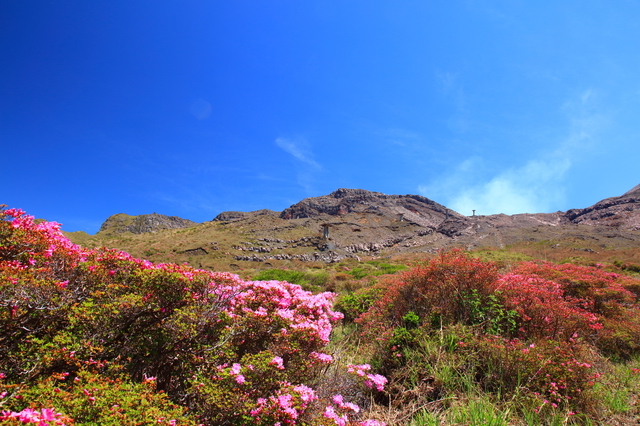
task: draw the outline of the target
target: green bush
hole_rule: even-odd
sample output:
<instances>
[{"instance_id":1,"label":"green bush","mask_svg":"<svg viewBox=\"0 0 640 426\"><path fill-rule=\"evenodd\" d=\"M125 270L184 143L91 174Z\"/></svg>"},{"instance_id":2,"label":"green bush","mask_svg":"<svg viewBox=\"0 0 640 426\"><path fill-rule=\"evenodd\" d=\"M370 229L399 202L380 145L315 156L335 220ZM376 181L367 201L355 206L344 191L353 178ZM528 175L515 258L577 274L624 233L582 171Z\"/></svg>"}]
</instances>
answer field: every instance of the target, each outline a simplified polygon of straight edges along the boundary
<instances>
[{"instance_id":1,"label":"green bush","mask_svg":"<svg viewBox=\"0 0 640 426\"><path fill-rule=\"evenodd\" d=\"M352 322L369 309L376 298L378 291L371 288L362 288L348 294L341 295L337 300L335 306L336 310L343 313L345 322Z\"/></svg>"}]
</instances>

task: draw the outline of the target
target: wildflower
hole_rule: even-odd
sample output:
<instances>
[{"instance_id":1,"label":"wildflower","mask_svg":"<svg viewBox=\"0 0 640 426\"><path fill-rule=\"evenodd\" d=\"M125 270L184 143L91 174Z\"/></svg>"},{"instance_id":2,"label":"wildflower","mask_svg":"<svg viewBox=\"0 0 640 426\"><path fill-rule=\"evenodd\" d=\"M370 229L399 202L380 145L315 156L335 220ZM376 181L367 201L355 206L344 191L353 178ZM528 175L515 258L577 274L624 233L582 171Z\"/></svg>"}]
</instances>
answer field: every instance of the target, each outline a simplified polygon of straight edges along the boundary
<instances>
[{"instance_id":1,"label":"wildflower","mask_svg":"<svg viewBox=\"0 0 640 426\"><path fill-rule=\"evenodd\" d=\"M333 362L333 357L330 355L322 353L315 352L311 352L310 356L320 361L320 362L329 364L329 363Z\"/></svg>"},{"instance_id":2,"label":"wildflower","mask_svg":"<svg viewBox=\"0 0 640 426\"><path fill-rule=\"evenodd\" d=\"M368 374L367 376L368 380L365 381L365 385L366 385L371 388L375 385L376 389L379 391L383 391L384 387L387 382L387 380L384 376L376 374Z\"/></svg>"},{"instance_id":3,"label":"wildflower","mask_svg":"<svg viewBox=\"0 0 640 426\"><path fill-rule=\"evenodd\" d=\"M275 356L269 364L271 365L275 365L277 369L279 369L281 370L285 368L283 363L283 359L281 357L277 356Z\"/></svg>"}]
</instances>

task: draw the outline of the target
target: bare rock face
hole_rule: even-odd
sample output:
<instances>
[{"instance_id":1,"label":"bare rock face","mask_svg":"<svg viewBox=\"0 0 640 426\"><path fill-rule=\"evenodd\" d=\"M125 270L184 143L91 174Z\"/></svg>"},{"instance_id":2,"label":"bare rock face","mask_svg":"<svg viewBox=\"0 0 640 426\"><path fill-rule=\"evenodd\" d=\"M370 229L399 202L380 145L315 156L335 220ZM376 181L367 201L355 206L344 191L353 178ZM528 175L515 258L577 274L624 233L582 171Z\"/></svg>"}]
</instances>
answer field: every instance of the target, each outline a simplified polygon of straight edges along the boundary
<instances>
[{"instance_id":1,"label":"bare rock face","mask_svg":"<svg viewBox=\"0 0 640 426\"><path fill-rule=\"evenodd\" d=\"M624 194L623 193L623 197L628 196L640 196L640 184L639 184Z\"/></svg>"},{"instance_id":2,"label":"bare rock face","mask_svg":"<svg viewBox=\"0 0 640 426\"><path fill-rule=\"evenodd\" d=\"M283 211L279 217L286 219L317 218L322 215L339 216L352 212L361 212L371 207L373 203L385 194L357 189L339 189L325 196L307 198L291 206Z\"/></svg>"},{"instance_id":3,"label":"bare rock face","mask_svg":"<svg viewBox=\"0 0 640 426\"><path fill-rule=\"evenodd\" d=\"M460 221L465 227L467 218L425 197L414 195L390 195L359 189L347 189L341 188L325 196L308 198L301 201L284 210L279 217L286 219L317 218L324 216L340 217L352 213L372 213L394 218L403 221L409 221L427 228L437 229L445 220Z\"/></svg>"},{"instance_id":4,"label":"bare rock face","mask_svg":"<svg viewBox=\"0 0 640 426\"><path fill-rule=\"evenodd\" d=\"M102 225L99 232L105 234L118 234L126 232L130 232L134 234L139 234L151 232L156 232L160 230L167 229L185 228L197 225L197 223L187 219L183 219L175 216L168 216L155 213L136 216L132 216L121 213L109 217Z\"/></svg>"},{"instance_id":5,"label":"bare rock face","mask_svg":"<svg viewBox=\"0 0 640 426\"><path fill-rule=\"evenodd\" d=\"M612 226L617 228L636 231L640 229L640 184L621 196L608 198L601 201L589 207L582 209L572 209L567 211L564 216L568 222L575 224Z\"/></svg>"}]
</instances>

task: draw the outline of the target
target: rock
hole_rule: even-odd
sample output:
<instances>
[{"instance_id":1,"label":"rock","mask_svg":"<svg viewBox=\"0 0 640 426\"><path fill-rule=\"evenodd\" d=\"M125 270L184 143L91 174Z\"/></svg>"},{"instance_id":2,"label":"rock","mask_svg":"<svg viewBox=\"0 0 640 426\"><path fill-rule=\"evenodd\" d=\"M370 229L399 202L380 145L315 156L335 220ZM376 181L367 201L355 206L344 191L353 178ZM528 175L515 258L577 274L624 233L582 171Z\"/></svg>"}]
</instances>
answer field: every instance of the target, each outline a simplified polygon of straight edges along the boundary
<instances>
[{"instance_id":1,"label":"rock","mask_svg":"<svg viewBox=\"0 0 640 426\"><path fill-rule=\"evenodd\" d=\"M207 250L201 247L198 247L198 248L184 250L184 251L178 253L184 254L191 255L206 255L208 254Z\"/></svg>"}]
</instances>

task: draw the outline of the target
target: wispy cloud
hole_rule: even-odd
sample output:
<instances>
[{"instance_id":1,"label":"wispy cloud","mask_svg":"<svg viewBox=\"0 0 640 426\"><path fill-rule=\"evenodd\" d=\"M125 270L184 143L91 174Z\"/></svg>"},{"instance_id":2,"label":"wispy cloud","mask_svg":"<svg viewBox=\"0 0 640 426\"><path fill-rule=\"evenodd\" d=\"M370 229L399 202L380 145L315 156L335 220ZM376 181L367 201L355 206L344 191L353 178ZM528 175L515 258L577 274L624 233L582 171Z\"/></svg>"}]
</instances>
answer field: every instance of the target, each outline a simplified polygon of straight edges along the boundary
<instances>
[{"instance_id":1,"label":"wispy cloud","mask_svg":"<svg viewBox=\"0 0 640 426\"><path fill-rule=\"evenodd\" d=\"M474 209L479 214L492 214L503 213L507 214L544 212L561 202L564 196L564 190L560 183L564 174L572 167L570 158L557 157L546 160L532 160L518 168L512 168L496 175L487 181L479 181L475 179L486 166L481 159L470 159L460 164L453 173L444 179L429 186L420 186L419 190L421 194L431 198L443 197L447 206L465 215L470 215Z\"/></svg>"},{"instance_id":2,"label":"wispy cloud","mask_svg":"<svg viewBox=\"0 0 640 426\"><path fill-rule=\"evenodd\" d=\"M291 155L297 160L296 164L297 174L297 183L304 188L307 193L313 193L313 183L315 180L316 173L322 170L322 166L313 159L313 154L309 142L303 138L290 138L280 137L275 140L278 147Z\"/></svg>"},{"instance_id":3,"label":"wispy cloud","mask_svg":"<svg viewBox=\"0 0 640 426\"><path fill-rule=\"evenodd\" d=\"M405 147L419 145L423 144L423 137L419 134L415 132L409 130L398 128L392 128L379 132L379 133L385 140L394 145Z\"/></svg>"},{"instance_id":4,"label":"wispy cloud","mask_svg":"<svg viewBox=\"0 0 640 426\"><path fill-rule=\"evenodd\" d=\"M466 96L459 78L458 74L450 72L436 71L436 80L440 89L447 97L454 106L458 112L466 110L467 101Z\"/></svg>"},{"instance_id":5,"label":"wispy cloud","mask_svg":"<svg viewBox=\"0 0 640 426\"><path fill-rule=\"evenodd\" d=\"M468 100L462 83L458 74L450 72L437 71L435 76L439 89L445 97L447 101L453 108L452 114L447 121L448 126L451 130L459 133L463 133L470 129L471 124L468 109Z\"/></svg>"},{"instance_id":6,"label":"wispy cloud","mask_svg":"<svg viewBox=\"0 0 640 426\"><path fill-rule=\"evenodd\" d=\"M195 99L191 104L190 109L190 113L196 118L200 120L204 120L210 116L212 112L212 108L211 104L207 101L202 99Z\"/></svg>"},{"instance_id":7,"label":"wispy cloud","mask_svg":"<svg viewBox=\"0 0 640 426\"><path fill-rule=\"evenodd\" d=\"M309 144L305 139L301 138L294 138L296 139L280 137L276 139L276 144L282 149L294 157L301 162L318 169L322 168L313 158Z\"/></svg>"},{"instance_id":8,"label":"wispy cloud","mask_svg":"<svg viewBox=\"0 0 640 426\"><path fill-rule=\"evenodd\" d=\"M480 157L468 158L456 166L452 172L428 185L419 186L418 190L423 195L434 199L463 214L470 215L474 209L479 214L492 214L503 213L507 214L547 212L562 204L565 194L563 179L584 150L592 144L604 122L603 117L595 113L592 104L596 93L590 89L581 93L571 101L564 104L562 109L568 114L568 130L566 136L559 141L555 148L532 159L524 159L520 167L511 167L496 174L489 173L490 166Z\"/></svg>"}]
</instances>

